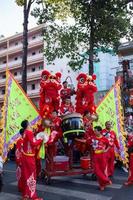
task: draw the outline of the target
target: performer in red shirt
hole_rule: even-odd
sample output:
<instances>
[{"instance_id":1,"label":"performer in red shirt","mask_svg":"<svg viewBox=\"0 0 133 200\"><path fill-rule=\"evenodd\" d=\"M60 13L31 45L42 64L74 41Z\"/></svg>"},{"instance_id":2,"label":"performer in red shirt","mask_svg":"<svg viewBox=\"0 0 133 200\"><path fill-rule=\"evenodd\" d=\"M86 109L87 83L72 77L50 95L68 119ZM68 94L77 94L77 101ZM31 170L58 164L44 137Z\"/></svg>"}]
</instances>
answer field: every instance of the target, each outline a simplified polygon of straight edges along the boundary
<instances>
[{"instance_id":1,"label":"performer in red shirt","mask_svg":"<svg viewBox=\"0 0 133 200\"><path fill-rule=\"evenodd\" d=\"M109 121L108 120L105 124L105 126L106 128L102 130L102 132L103 136L107 138L109 142L109 148L107 152L107 157L108 171L107 169L108 173L108 176L113 176L114 172L114 168L115 154L114 147L116 147L119 151L120 146L119 148L119 144L117 140L115 132L112 130L111 129L111 122Z\"/></svg>"},{"instance_id":2,"label":"performer in red shirt","mask_svg":"<svg viewBox=\"0 0 133 200\"><path fill-rule=\"evenodd\" d=\"M16 159L16 164L17 166L16 171L16 175L18 183L18 191L22 192L23 191L23 187L22 174L22 155L23 141L23 136L22 138L24 130L22 129L20 129L20 135L21 135L19 139L17 140L16 147L15 155Z\"/></svg>"},{"instance_id":3,"label":"performer in red shirt","mask_svg":"<svg viewBox=\"0 0 133 200\"><path fill-rule=\"evenodd\" d=\"M90 138L94 135L93 126L93 120L92 120L90 112L88 110L84 112L83 120L85 129L85 139L89 139Z\"/></svg>"},{"instance_id":4,"label":"performer in red shirt","mask_svg":"<svg viewBox=\"0 0 133 200\"><path fill-rule=\"evenodd\" d=\"M51 128L52 132L54 130L58 132L60 137L62 136L61 122L62 120L61 119L58 115L58 111L54 110L51 115L52 127Z\"/></svg>"},{"instance_id":5,"label":"performer in red shirt","mask_svg":"<svg viewBox=\"0 0 133 200\"><path fill-rule=\"evenodd\" d=\"M128 180L123 184L127 186L129 185L133 185L133 136L130 136L128 139L127 147L129 148L129 173Z\"/></svg>"},{"instance_id":6,"label":"performer in red shirt","mask_svg":"<svg viewBox=\"0 0 133 200\"><path fill-rule=\"evenodd\" d=\"M26 120L24 120L21 124L22 128L24 129L23 140L23 146L22 161L22 165L23 183L23 189L22 193L23 197L23 200L29 200L27 199L36 200L42 200L42 198L38 198L36 192L36 167L35 154L35 150L37 146L37 145L41 145L42 141L43 141L42 139L36 140L33 133L28 121Z\"/></svg>"},{"instance_id":7,"label":"performer in red shirt","mask_svg":"<svg viewBox=\"0 0 133 200\"><path fill-rule=\"evenodd\" d=\"M68 88L68 83L69 82L65 81L63 83L63 89L61 89L60 94L60 96L62 100L62 102L65 102L66 97L67 98L71 99L71 96L76 92L70 88Z\"/></svg>"},{"instance_id":8,"label":"performer in red shirt","mask_svg":"<svg viewBox=\"0 0 133 200\"><path fill-rule=\"evenodd\" d=\"M69 98L65 99L65 100L64 104L63 101L60 108L60 114L62 115L69 114L74 112L74 106L72 104L70 99Z\"/></svg>"},{"instance_id":9,"label":"performer in red shirt","mask_svg":"<svg viewBox=\"0 0 133 200\"><path fill-rule=\"evenodd\" d=\"M90 139L87 141L89 145L91 145L93 152L94 171L95 175L96 174L98 182L99 182L100 190L104 190L106 186L112 184L111 180L108 178L107 174L106 170L107 171L106 153L106 151L108 147L109 143L107 139L101 134L102 128L100 126L96 126L94 129L94 131L95 135Z\"/></svg>"}]
</instances>

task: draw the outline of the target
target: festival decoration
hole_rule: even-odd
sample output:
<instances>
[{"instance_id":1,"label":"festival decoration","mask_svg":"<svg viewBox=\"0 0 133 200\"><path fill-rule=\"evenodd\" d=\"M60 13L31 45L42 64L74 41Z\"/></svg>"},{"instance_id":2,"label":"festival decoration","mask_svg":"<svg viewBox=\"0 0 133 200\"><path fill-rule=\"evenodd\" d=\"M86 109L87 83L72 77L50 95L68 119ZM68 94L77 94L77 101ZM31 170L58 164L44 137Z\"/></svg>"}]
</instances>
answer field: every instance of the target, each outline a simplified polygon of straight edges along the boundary
<instances>
[{"instance_id":1,"label":"festival decoration","mask_svg":"<svg viewBox=\"0 0 133 200\"><path fill-rule=\"evenodd\" d=\"M46 70L45 69L42 73L42 78L40 84L40 101L39 105L40 109L40 115L43 117L41 118L48 117L50 113L54 110L59 110L59 103L60 99L59 96L59 90L61 89L61 85L60 81L61 77L61 73L59 72L58 71L55 75L49 74L51 73Z\"/></svg>"},{"instance_id":2,"label":"festival decoration","mask_svg":"<svg viewBox=\"0 0 133 200\"><path fill-rule=\"evenodd\" d=\"M6 160L8 152L8 150L14 146L14 144L19 137L19 131L21 127L21 122L26 118L35 129L40 122L41 122L41 118L38 111L31 101L26 95L21 87L18 83L14 78L12 74L7 70L6 73L6 88L5 93L3 110L2 114L3 118L3 128L1 134L0 134L3 145L3 157L4 161Z\"/></svg>"},{"instance_id":3,"label":"festival decoration","mask_svg":"<svg viewBox=\"0 0 133 200\"><path fill-rule=\"evenodd\" d=\"M80 73L77 78L78 84L77 84L76 101L76 112L78 112L82 114L84 114L85 111L89 111L91 114L95 113L96 109L96 107L94 103L94 94L97 90L97 87L94 81L96 80L96 75L92 75L92 76L82 73Z\"/></svg>"},{"instance_id":4,"label":"festival decoration","mask_svg":"<svg viewBox=\"0 0 133 200\"><path fill-rule=\"evenodd\" d=\"M128 156L126 144L126 135L127 135L124 129L124 121L123 110L121 102L121 94L120 85L121 83L119 79L116 83L104 98L97 107L96 111L98 115L98 122L94 122L94 126L99 125L103 128L105 127L105 123L106 121L110 121L112 124L112 130L114 130L116 134L120 147L120 151L119 149L120 154L119 154L116 149L116 155L123 163L127 165L128 161Z\"/></svg>"}]
</instances>

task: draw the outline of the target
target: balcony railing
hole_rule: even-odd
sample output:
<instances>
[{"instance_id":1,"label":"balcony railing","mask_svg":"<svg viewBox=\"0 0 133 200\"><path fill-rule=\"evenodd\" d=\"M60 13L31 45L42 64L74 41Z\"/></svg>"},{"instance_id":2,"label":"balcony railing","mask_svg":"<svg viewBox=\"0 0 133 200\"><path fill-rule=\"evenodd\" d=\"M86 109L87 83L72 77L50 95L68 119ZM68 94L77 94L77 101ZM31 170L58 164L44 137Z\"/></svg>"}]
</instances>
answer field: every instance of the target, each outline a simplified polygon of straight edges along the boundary
<instances>
[{"instance_id":1,"label":"balcony railing","mask_svg":"<svg viewBox=\"0 0 133 200\"><path fill-rule=\"evenodd\" d=\"M28 96L32 98L33 97L34 99L34 95L35 96L39 97L39 89L35 89L37 90L28 90L27 92ZM0 94L0 102L3 102L4 100L4 94Z\"/></svg>"},{"instance_id":2,"label":"balcony railing","mask_svg":"<svg viewBox=\"0 0 133 200\"><path fill-rule=\"evenodd\" d=\"M27 94L29 95L27 96L32 96L39 95L39 89L35 89L37 90L28 90Z\"/></svg>"},{"instance_id":3,"label":"balcony railing","mask_svg":"<svg viewBox=\"0 0 133 200\"><path fill-rule=\"evenodd\" d=\"M3 55L4 56L8 54L11 54L18 51L22 51L23 46L22 43L17 44L19 45L9 46L9 49L5 48L7 49L0 50L0 55ZM28 48L31 48L33 45L33 47L39 44L42 44L43 46L43 38L37 37L37 38L33 40L29 40Z\"/></svg>"},{"instance_id":4,"label":"balcony railing","mask_svg":"<svg viewBox=\"0 0 133 200\"><path fill-rule=\"evenodd\" d=\"M38 80L41 76L41 72L43 71L36 71L34 72L28 72L27 75L27 80L31 81L29 80L31 79L36 80L38 77ZM0 79L0 86L4 86L5 84L6 79L4 78L5 79ZM15 75L15 79L20 82L21 82L22 76L21 75L17 75L16 77Z\"/></svg>"},{"instance_id":5,"label":"balcony railing","mask_svg":"<svg viewBox=\"0 0 133 200\"><path fill-rule=\"evenodd\" d=\"M39 54L31 56L28 57L27 62L28 64L32 64L32 61L33 63L38 61L41 60L43 61L43 53L39 53ZM12 61L10 62L9 60L8 66L9 68L15 66L13 67L20 66L22 63L22 59L18 59L20 60ZM3 71L3 69L6 69L7 64L1 64L0 67L0 71Z\"/></svg>"}]
</instances>

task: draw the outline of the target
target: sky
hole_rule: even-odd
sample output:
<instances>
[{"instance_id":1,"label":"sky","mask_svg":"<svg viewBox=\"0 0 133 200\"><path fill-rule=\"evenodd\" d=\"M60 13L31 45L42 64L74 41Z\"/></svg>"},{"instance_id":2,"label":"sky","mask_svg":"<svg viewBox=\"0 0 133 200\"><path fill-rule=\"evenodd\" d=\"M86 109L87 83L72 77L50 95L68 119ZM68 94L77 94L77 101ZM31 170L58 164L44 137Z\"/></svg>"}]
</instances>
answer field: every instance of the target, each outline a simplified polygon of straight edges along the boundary
<instances>
[{"instance_id":1,"label":"sky","mask_svg":"<svg viewBox=\"0 0 133 200\"><path fill-rule=\"evenodd\" d=\"M15 0L0 0L0 36L3 35L6 37L12 36L13 35L17 32L19 33L23 31L23 8L16 5ZM30 16L29 19L29 28L32 28L36 26L37 21L34 17ZM122 42L125 42L125 39L122 39ZM31 9L32 9L34 5L32 5ZM70 21L72 21L71 19Z\"/></svg>"},{"instance_id":2,"label":"sky","mask_svg":"<svg viewBox=\"0 0 133 200\"><path fill-rule=\"evenodd\" d=\"M17 31L18 33L23 31L23 8L16 5L15 0L0 0L0 35L4 35L6 37L14 35ZM30 16L29 21L29 28L31 28L36 26L36 19L34 17Z\"/></svg>"}]
</instances>

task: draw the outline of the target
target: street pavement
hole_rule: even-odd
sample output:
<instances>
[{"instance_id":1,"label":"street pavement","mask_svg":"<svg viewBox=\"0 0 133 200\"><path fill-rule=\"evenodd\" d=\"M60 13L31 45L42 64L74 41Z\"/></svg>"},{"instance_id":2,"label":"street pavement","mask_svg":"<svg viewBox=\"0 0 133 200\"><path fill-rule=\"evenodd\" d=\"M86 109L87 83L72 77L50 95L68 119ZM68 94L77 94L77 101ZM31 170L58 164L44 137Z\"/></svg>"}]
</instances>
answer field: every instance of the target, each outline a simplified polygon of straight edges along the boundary
<instances>
[{"instance_id":1,"label":"street pavement","mask_svg":"<svg viewBox=\"0 0 133 200\"><path fill-rule=\"evenodd\" d=\"M37 190L39 197L43 197L44 199L45 200L133 200L133 186L127 187L123 186L124 181L127 179L128 174L121 169L117 169L116 168L114 177L112 179L113 184L105 189L105 191L101 191L99 190L97 182L91 180L91 175L83 176L60 177L56 177L52 178L52 180L51 185L45 185L44 180L40 180L37 185ZM15 170L15 164L12 160L5 165L4 170L4 185L0 194L0 200L18 200L22 199L20 194L17 190L17 186Z\"/></svg>"}]
</instances>

